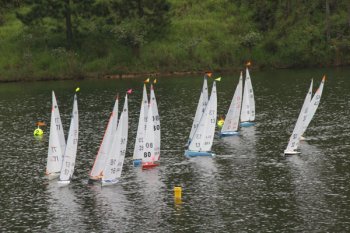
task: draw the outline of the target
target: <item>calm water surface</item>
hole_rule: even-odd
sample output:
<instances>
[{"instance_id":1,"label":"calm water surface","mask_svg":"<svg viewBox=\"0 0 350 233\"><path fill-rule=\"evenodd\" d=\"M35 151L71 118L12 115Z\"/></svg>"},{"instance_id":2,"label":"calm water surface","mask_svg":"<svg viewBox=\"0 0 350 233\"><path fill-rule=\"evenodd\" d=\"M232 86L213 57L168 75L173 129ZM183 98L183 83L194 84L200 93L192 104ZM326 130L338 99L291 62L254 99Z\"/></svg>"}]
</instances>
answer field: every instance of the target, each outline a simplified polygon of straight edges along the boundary
<instances>
[{"instance_id":1,"label":"calm water surface","mask_svg":"<svg viewBox=\"0 0 350 233\"><path fill-rule=\"evenodd\" d=\"M161 166L145 172L132 166L132 156L142 92L142 79L99 80L0 84L0 125L2 130L0 138L0 232L350 232L350 115L349 111L350 87L350 69L336 70L313 70L251 71L253 86L256 98L256 126L242 129L240 136L221 139L215 137L213 148L217 155L213 158L201 158L187 159L183 156L185 143L189 134L202 84L202 77L159 78L155 88L161 120ZM68 187L58 188L56 182L48 182L44 177L48 143L49 126L44 128L45 134L42 139L33 138L36 121L50 122L51 90L55 90L66 135L68 130L73 99L73 91L78 84L81 88L78 98L80 118L80 135L76 167L72 182ZM120 184L111 187L89 186L87 179L101 140L117 92L124 94L129 87L136 91L129 98L130 123L127 153ZM323 72L328 76L319 108L306 133L307 140L301 143L302 154L285 157L283 153L305 97L311 78L314 78L315 90L319 86ZM238 82L239 74L225 75L218 85L218 115L226 114L235 88ZM173 203L173 186L183 186L182 204Z\"/></svg>"}]
</instances>

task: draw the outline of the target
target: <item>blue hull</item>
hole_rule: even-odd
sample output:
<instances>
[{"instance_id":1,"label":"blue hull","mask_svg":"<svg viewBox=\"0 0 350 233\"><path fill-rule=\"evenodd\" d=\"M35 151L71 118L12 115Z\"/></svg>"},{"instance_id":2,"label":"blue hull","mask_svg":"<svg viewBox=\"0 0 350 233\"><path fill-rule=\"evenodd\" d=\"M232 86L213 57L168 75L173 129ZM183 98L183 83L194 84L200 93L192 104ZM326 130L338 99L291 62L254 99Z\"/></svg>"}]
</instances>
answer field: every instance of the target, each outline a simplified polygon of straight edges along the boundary
<instances>
[{"instance_id":1,"label":"blue hull","mask_svg":"<svg viewBox=\"0 0 350 233\"><path fill-rule=\"evenodd\" d=\"M228 131L224 132L220 132L219 135L221 137L236 136L240 135L241 134L237 131Z\"/></svg>"},{"instance_id":2,"label":"blue hull","mask_svg":"<svg viewBox=\"0 0 350 233\"><path fill-rule=\"evenodd\" d=\"M134 167L141 167L142 165L142 160L141 159L139 160L133 160L133 163Z\"/></svg>"},{"instance_id":3,"label":"blue hull","mask_svg":"<svg viewBox=\"0 0 350 233\"><path fill-rule=\"evenodd\" d=\"M209 157L215 156L215 154L211 152L207 152L201 151L203 152L195 151L185 150L185 156L190 158L191 157L207 156L211 156Z\"/></svg>"},{"instance_id":4,"label":"blue hull","mask_svg":"<svg viewBox=\"0 0 350 233\"><path fill-rule=\"evenodd\" d=\"M242 127L249 127L255 125L255 123L253 122L241 122L240 125Z\"/></svg>"}]
</instances>

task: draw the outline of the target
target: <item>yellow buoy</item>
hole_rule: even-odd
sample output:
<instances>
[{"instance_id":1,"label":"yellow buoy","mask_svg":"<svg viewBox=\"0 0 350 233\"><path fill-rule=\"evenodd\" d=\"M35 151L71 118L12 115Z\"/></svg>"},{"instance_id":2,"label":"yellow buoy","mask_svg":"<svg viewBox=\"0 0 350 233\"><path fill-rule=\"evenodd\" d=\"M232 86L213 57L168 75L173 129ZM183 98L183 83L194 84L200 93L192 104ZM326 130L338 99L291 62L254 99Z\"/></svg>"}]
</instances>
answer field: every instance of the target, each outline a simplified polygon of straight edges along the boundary
<instances>
[{"instance_id":1,"label":"yellow buoy","mask_svg":"<svg viewBox=\"0 0 350 233\"><path fill-rule=\"evenodd\" d=\"M174 187L174 198L179 199L181 199L182 195L182 187Z\"/></svg>"},{"instance_id":2,"label":"yellow buoy","mask_svg":"<svg viewBox=\"0 0 350 233\"><path fill-rule=\"evenodd\" d=\"M35 135L33 136L42 136L43 134L43 130L38 127L38 128L35 129L33 134Z\"/></svg>"},{"instance_id":3,"label":"yellow buoy","mask_svg":"<svg viewBox=\"0 0 350 233\"><path fill-rule=\"evenodd\" d=\"M224 123L224 119L220 119L217 123L217 124L220 129L222 127Z\"/></svg>"},{"instance_id":4,"label":"yellow buoy","mask_svg":"<svg viewBox=\"0 0 350 233\"><path fill-rule=\"evenodd\" d=\"M182 187L177 187L179 186L175 187L174 188L174 200L176 205L178 205L182 204L182 198L181 200L182 194Z\"/></svg>"}]
</instances>

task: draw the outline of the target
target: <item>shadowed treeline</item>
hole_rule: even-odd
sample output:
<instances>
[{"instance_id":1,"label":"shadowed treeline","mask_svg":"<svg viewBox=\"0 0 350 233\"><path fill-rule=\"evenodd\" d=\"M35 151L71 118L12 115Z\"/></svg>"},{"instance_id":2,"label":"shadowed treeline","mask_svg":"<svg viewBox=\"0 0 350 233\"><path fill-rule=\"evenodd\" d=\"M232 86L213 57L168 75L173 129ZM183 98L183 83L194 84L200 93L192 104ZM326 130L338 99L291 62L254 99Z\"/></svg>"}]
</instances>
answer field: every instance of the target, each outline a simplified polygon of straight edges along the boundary
<instances>
[{"instance_id":1,"label":"shadowed treeline","mask_svg":"<svg viewBox=\"0 0 350 233\"><path fill-rule=\"evenodd\" d=\"M218 71L230 71L241 68L246 60L253 60L254 67L290 68L294 67L329 66L350 65L350 2L345 0L304 1L300 0L225 0L221 1L205 0L90 0L83 1L67 0L0 0L0 80L12 81L21 80L79 78L141 73L163 73L211 70Z\"/></svg>"}]
</instances>

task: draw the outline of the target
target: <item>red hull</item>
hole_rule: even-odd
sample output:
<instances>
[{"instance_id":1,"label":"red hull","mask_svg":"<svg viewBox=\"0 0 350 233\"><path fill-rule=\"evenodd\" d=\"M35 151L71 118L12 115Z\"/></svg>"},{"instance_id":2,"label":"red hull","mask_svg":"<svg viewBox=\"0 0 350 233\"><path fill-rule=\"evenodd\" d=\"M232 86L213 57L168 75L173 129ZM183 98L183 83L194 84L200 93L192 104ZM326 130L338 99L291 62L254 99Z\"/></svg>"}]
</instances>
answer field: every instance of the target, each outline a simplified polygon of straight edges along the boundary
<instances>
[{"instance_id":1,"label":"red hull","mask_svg":"<svg viewBox=\"0 0 350 233\"><path fill-rule=\"evenodd\" d=\"M154 167L159 166L159 163L158 163L148 162L150 163L146 163L142 164L142 168L143 170L150 169Z\"/></svg>"}]
</instances>

